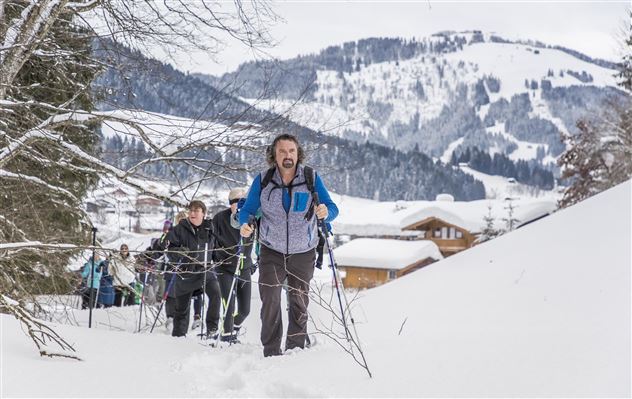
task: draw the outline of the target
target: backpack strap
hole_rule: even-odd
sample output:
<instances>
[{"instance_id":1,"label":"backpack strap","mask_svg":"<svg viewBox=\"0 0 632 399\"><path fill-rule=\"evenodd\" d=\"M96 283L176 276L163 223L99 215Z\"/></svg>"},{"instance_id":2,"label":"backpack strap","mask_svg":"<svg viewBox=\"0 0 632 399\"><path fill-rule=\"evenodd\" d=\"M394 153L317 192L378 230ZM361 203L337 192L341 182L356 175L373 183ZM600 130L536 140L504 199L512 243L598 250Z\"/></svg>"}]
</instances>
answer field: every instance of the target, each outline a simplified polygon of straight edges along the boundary
<instances>
[{"instance_id":1,"label":"backpack strap","mask_svg":"<svg viewBox=\"0 0 632 399\"><path fill-rule=\"evenodd\" d=\"M306 182L307 187L311 194L313 194L315 189L314 188L315 172L313 168L309 166L304 166L304 175Z\"/></svg>"},{"instance_id":2,"label":"backpack strap","mask_svg":"<svg viewBox=\"0 0 632 399\"><path fill-rule=\"evenodd\" d=\"M315 206L314 201L314 196L315 190L314 185L315 177L316 173L312 167L308 166L304 166L304 175L306 184L308 191L312 194L312 198L310 202L310 206L308 211L305 216L305 220L311 219L314 214L314 210Z\"/></svg>"},{"instance_id":3,"label":"backpack strap","mask_svg":"<svg viewBox=\"0 0 632 399\"><path fill-rule=\"evenodd\" d=\"M261 181L261 190L262 190L271 182L274 175L275 169L275 167L270 167L266 172L266 173Z\"/></svg>"}]
</instances>

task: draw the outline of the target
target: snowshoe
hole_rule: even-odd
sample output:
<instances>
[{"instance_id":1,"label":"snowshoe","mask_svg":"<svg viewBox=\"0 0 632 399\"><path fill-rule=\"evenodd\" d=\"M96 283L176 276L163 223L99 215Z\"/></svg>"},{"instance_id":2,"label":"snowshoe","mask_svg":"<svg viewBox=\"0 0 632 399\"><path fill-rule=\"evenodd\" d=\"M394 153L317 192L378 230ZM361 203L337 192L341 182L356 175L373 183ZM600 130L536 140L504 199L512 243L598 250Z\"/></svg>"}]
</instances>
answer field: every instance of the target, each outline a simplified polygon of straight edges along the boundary
<instances>
[{"instance_id":1,"label":"snowshoe","mask_svg":"<svg viewBox=\"0 0 632 399\"><path fill-rule=\"evenodd\" d=\"M217 330L211 330L209 331L208 331L203 334L199 333L197 336L203 338L200 342L201 345L215 347L216 345L217 339L219 334Z\"/></svg>"},{"instance_id":2,"label":"snowshoe","mask_svg":"<svg viewBox=\"0 0 632 399\"><path fill-rule=\"evenodd\" d=\"M222 336L220 338L221 342L225 342L231 344L229 345L235 344L239 344L241 343L235 333L231 334L222 334Z\"/></svg>"}]
</instances>

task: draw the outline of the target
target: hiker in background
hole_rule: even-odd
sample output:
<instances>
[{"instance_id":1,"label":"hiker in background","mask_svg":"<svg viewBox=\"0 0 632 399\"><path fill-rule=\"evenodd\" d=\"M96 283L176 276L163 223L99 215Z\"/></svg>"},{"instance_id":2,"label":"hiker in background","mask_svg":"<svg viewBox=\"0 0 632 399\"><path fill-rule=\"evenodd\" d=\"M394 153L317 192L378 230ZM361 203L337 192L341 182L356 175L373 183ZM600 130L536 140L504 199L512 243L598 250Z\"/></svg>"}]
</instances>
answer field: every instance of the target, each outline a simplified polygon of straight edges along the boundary
<instances>
[{"instance_id":1,"label":"hiker in background","mask_svg":"<svg viewBox=\"0 0 632 399\"><path fill-rule=\"evenodd\" d=\"M156 290L157 286L155 264L154 258L155 252L151 250L153 243L141 253L137 265L138 281L142 282L142 287L141 300L144 305L152 305L156 303ZM158 239L152 239L153 241Z\"/></svg>"},{"instance_id":2,"label":"hiker in background","mask_svg":"<svg viewBox=\"0 0 632 399\"><path fill-rule=\"evenodd\" d=\"M313 276L316 257L316 249L319 239L317 219L330 222L338 215L338 210L319 176L310 167L302 165L305 158L305 154L296 137L287 133L276 137L267 150L266 159L270 168L256 176L249 190L246 202L240 212L239 219L242 237L249 238L255 229L248 222L260 209L262 214L259 227L259 241L261 245L259 264L259 289L262 302L261 317L262 321L261 340L264 347L264 357L280 355L283 332L280 299L283 282L287 278L289 293L288 327L285 349L304 348L307 334L307 313L309 284ZM320 202L317 206L314 200L317 193Z\"/></svg>"},{"instance_id":3,"label":"hiker in background","mask_svg":"<svg viewBox=\"0 0 632 399\"><path fill-rule=\"evenodd\" d=\"M114 306L128 306L134 304L134 296L133 294L136 275L134 270L133 259L130 255L128 245L126 244L122 244L118 253L114 254L109 260L108 269L110 275L112 276L115 296L114 299Z\"/></svg>"},{"instance_id":4,"label":"hiker in background","mask_svg":"<svg viewBox=\"0 0 632 399\"><path fill-rule=\"evenodd\" d=\"M165 250L167 246L167 235L172 226L171 220L165 220L162 227L162 235L157 239L152 241L151 251L153 252L155 262L157 286L156 298L158 302L162 301L163 295L166 288L166 283L164 274L168 266L168 262Z\"/></svg>"},{"instance_id":5,"label":"hiker in background","mask_svg":"<svg viewBox=\"0 0 632 399\"><path fill-rule=\"evenodd\" d=\"M237 337L244 321L250 312L251 292L251 270L252 262L251 255L253 238L246 238L241 249L243 256L243 265L240 264L237 254L240 242L239 221L236 217L239 209L239 203L243 204L246 193L245 188L235 188L230 191L228 198L229 207L219 212L213 217L212 221L216 242L213 259L217 264L216 270L221 291L222 301L226 308L221 341L238 343ZM233 284L238 266L240 268L237 279ZM237 313L234 317L235 300L237 303ZM234 283L234 293L230 292Z\"/></svg>"},{"instance_id":6,"label":"hiker in background","mask_svg":"<svg viewBox=\"0 0 632 399\"><path fill-rule=\"evenodd\" d=\"M163 258L164 260L164 270L163 274L165 282L166 297L165 302L165 314L166 318L165 327L167 330L171 330L173 326L173 319L175 315L175 291L174 289L175 281L170 281L175 278L175 273L177 266L177 262L174 262L174 259L169 258L168 254L166 251ZM182 221L182 220L187 218L187 211L181 211L174 217L174 223L169 228L163 240L159 242L162 248L166 250L169 244L168 238L170 231Z\"/></svg>"},{"instance_id":7,"label":"hiker in background","mask_svg":"<svg viewBox=\"0 0 632 399\"><path fill-rule=\"evenodd\" d=\"M113 286L113 278L108 271L109 269L109 258L105 258L107 259L103 262L102 275L100 281L98 293L97 303L97 307L109 308L114 304L115 298L115 294Z\"/></svg>"},{"instance_id":8,"label":"hiker in background","mask_svg":"<svg viewBox=\"0 0 632 399\"><path fill-rule=\"evenodd\" d=\"M194 200L188 205L188 217L180 221L168 234L168 255L171 261L175 262L179 268L175 278L175 313L172 336L185 336L187 332L190 314L191 300L193 293L202 289L206 278L207 291L212 288L213 280L217 286L217 280L212 271L206 271L205 259L210 262L211 258L212 244L211 226L209 221L205 221L206 207L202 201ZM210 306L206 319L207 325L207 330L216 332L219 315L219 303L214 304L212 302L208 305L216 305L212 310ZM204 252L206 246L209 252Z\"/></svg>"},{"instance_id":9,"label":"hiker in background","mask_svg":"<svg viewBox=\"0 0 632 399\"><path fill-rule=\"evenodd\" d=\"M81 272L83 289L82 302L82 309L93 308L96 302L103 268L105 267L104 263L95 252L94 259L91 257L84 265Z\"/></svg>"}]
</instances>

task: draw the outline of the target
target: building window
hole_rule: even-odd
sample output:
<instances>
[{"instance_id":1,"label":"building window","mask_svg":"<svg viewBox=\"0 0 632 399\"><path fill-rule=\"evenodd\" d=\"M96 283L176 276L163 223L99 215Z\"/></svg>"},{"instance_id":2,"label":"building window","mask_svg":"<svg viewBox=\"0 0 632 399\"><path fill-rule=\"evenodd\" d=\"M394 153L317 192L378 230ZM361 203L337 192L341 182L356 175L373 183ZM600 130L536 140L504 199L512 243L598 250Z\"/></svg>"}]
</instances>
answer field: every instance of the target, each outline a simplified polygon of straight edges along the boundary
<instances>
[{"instance_id":1,"label":"building window","mask_svg":"<svg viewBox=\"0 0 632 399\"><path fill-rule=\"evenodd\" d=\"M454 227L450 227L449 230L449 238L451 239L455 239L456 237L456 229Z\"/></svg>"},{"instance_id":2,"label":"building window","mask_svg":"<svg viewBox=\"0 0 632 399\"><path fill-rule=\"evenodd\" d=\"M442 229L438 228L434 230L434 238L440 238L441 236L441 230Z\"/></svg>"},{"instance_id":3,"label":"building window","mask_svg":"<svg viewBox=\"0 0 632 399\"><path fill-rule=\"evenodd\" d=\"M448 233L448 228L446 227L442 227L441 230L441 236L444 240L445 239L449 238Z\"/></svg>"},{"instance_id":4,"label":"building window","mask_svg":"<svg viewBox=\"0 0 632 399\"><path fill-rule=\"evenodd\" d=\"M395 270L389 270L388 273L388 279L391 280L395 279L397 278L397 274Z\"/></svg>"},{"instance_id":5,"label":"building window","mask_svg":"<svg viewBox=\"0 0 632 399\"><path fill-rule=\"evenodd\" d=\"M463 233L461 231L457 230L456 233L456 238L459 239L463 238Z\"/></svg>"}]
</instances>

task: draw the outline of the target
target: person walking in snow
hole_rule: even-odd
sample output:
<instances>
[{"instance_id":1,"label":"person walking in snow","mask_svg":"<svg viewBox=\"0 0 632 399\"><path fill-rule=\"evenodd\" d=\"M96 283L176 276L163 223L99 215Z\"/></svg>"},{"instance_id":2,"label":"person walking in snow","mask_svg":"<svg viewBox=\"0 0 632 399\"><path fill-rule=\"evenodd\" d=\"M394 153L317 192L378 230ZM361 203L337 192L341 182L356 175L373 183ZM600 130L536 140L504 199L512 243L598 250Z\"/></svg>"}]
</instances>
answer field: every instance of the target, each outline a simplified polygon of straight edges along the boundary
<instances>
[{"instance_id":1,"label":"person walking in snow","mask_svg":"<svg viewBox=\"0 0 632 399\"><path fill-rule=\"evenodd\" d=\"M154 238L149 246L140 254L136 269L138 277L138 281L142 283L142 288L141 299L144 305L154 305L156 302L156 292L157 288L155 259L154 258L156 253L151 249L156 239Z\"/></svg>"},{"instance_id":2,"label":"person walking in snow","mask_svg":"<svg viewBox=\"0 0 632 399\"><path fill-rule=\"evenodd\" d=\"M205 258L205 245L209 244L206 256L207 262L210 263L212 254L212 233L210 220L205 220L206 207L202 201L194 200L188 205L188 217L180 221L167 235L168 247L168 255L170 259L176 266L178 271L175 276L174 290L175 294L175 314L173 324L172 336L186 336L190 316L191 298L194 293L201 290L206 278L206 290L211 298L219 293L219 285L216 277L212 271L206 271L208 266L204 264ZM216 300L209 303L209 310L206 315L207 331L212 334L216 333L218 324L220 303Z\"/></svg>"},{"instance_id":3,"label":"person walking in snow","mask_svg":"<svg viewBox=\"0 0 632 399\"><path fill-rule=\"evenodd\" d=\"M261 317L262 322L261 339L264 356L280 355L283 331L280 300L283 282L286 278L289 291L288 325L285 349L304 348L307 334L307 313L309 284L313 276L316 256L316 249L319 239L317 219L330 222L337 216L338 210L319 176L311 168L302 165L305 158L305 154L296 137L289 134L278 135L267 149L266 160L271 168L256 176L249 190L246 201L239 215L241 237L248 238L253 234L253 227L247 222L260 209L262 214L259 229L260 255L259 289L262 302ZM314 192L318 195L320 203L317 207L314 202Z\"/></svg>"},{"instance_id":4,"label":"person walking in snow","mask_svg":"<svg viewBox=\"0 0 632 399\"><path fill-rule=\"evenodd\" d=\"M165 309L165 313L166 319L165 326L167 330L172 329L173 319L175 316L175 280L173 284L170 280L175 279L176 271L176 265L169 257L167 252L164 253L164 270L165 290L169 290L166 292ZM174 217L174 223L167 228L167 232L163 239L159 241L161 250L167 250L169 243L168 238L169 232L183 220L187 218L187 214L186 211L181 211Z\"/></svg>"},{"instance_id":5,"label":"person walking in snow","mask_svg":"<svg viewBox=\"0 0 632 399\"><path fill-rule=\"evenodd\" d=\"M213 258L217 265L216 270L221 291L222 301L227 308L221 337L222 341L236 343L238 334L244 321L250 312L251 292L251 267L252 237L245 239L242 251L244 258L244 264L240 265L237 253L240 240L239 222L236 218L238 210L238 203L246 197L246 190L242 188L235 188L228 193L229 207L219 212L213 217L212 221L216 242ZM240 270L239 276L235 282L235 294L231 296L231 288L236 270L240 266L244 266ZM235 299L237 303L237 313L234 317ZM227 302L230 295L230 303Z\"/></svg>"},{"instance_id":6,"label":"person walking in snow","mask_svg":"<svg viewBox=\"0 0 632 399\"><path fill-rule=\"evenodd\" d=\"M105 263L100 258L98 254L94 254L94 259L91 257L84 265L81 274L84 287L83 291L82 300L82 309L94 308L97 299L103 268L106 267Z\"/></svg>"},{"instance_id":7,"label":"person walking in snow","mask_svg":"<svg viewBox=\"0 0 632 399\"><path fill-rule=\"evenodd\" d=\"M114 304L115 296L115 292L113 286L113 276L109 272L109 259L106 259L103 264L102 273L99 286L97 302L97 307L109 308Z\"/></svg>"},{"instance_id":8,"label":"person walking in snow","mask_svg":"<svg viewBox=\"0 0 632 399\"><path fill-rule=\"evenodd\" d=\"M156 277L158 286L156 294L157 299L160 303L162 299L166 285L164 273L167 269L168 265L166 254L164 252L166 248L167 240L167 235L172 226L171 220L164 220L162 228L162 234L158 239L152 240L150 250L152 251L152 255L156 261L156 270L157 272Z\"/></svg>"},{"instance_id":9,"label":"person walking in snow","mask_svg":"<svg viewBox=\"0 0 632 399\"><path fill-rule=\"evenodd\" d=\"M136 276L134 269L133 258L129 252L128 244L122 244L118 253L114 254L110 259L108 267L109 274L112 276L115 295L114 300L114 305L115 307L134 305L133 290L134 292L134 283Z\"/></svg>"}]
</instances>

